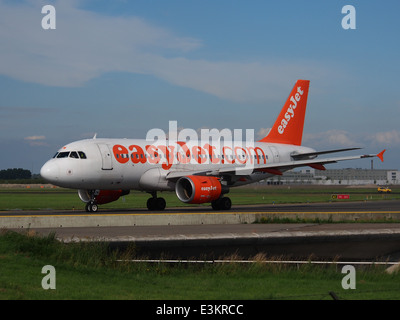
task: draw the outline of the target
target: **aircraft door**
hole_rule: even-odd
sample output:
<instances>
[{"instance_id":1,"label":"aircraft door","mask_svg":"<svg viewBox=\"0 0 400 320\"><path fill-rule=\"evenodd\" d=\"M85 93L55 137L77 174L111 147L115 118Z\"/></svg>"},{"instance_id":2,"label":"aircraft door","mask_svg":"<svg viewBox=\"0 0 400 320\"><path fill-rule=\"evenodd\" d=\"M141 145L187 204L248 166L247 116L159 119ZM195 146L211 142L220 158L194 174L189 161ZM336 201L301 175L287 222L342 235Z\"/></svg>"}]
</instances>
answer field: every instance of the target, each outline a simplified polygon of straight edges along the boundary
<instances>
[{"instance_id":1,"label":"aircraft door","mask_svg":"<svg viewBox=\"0 0 400 320\"><path fill-rule=\"evenodd\" d=\"M112 170L113 168L111 152L107 144L97 144L98 147L102 157L102 170Z\"/></svg>"}]
</instances>

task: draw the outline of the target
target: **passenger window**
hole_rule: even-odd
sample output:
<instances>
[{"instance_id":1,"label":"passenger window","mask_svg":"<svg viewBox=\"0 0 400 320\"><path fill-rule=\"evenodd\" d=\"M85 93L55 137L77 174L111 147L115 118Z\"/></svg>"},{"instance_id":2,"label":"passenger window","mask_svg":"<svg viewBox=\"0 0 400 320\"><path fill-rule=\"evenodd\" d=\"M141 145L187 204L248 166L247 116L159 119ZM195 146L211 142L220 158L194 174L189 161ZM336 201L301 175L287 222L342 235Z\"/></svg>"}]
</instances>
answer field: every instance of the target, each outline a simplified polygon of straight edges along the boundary
<instances>
[{"instance_id":1,"label":"passenger window","mask_svg":"<svg viewBox=\"0 0 400 320\"><path fill-rule=\"evenodd\" d=\"M70 158L79 159L79 157L77 153L78 152L72 151L74 152L71 152L69 156Z\"/></svg>"},{"instance_id":2,"label":"passenger window","mask_svg":"<svg viewBox=\"0 0 400 320\"><path fill-rule=\"evenodd\" d=\"M80 151L78 151L78 153L81 159L87 159L86 154L84 152Z\"/></svg>"}]
</instances>

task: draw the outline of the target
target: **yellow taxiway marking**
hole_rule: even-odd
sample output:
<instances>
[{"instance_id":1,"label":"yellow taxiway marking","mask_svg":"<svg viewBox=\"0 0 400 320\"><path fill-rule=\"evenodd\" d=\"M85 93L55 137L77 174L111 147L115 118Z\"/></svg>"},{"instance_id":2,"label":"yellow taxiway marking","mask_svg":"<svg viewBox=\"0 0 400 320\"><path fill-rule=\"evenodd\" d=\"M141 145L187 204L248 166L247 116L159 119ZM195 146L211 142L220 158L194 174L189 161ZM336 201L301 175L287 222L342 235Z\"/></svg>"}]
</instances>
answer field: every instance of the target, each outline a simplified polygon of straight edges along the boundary
<instances>
[{"instance_id":1,"label":"yellow taxiway marking","mask_svg":"<svg viewBox=\"0 0 400 320\"><path fill-rule=\"evenodd\" d=\"M309 211L305 212L297 211L256 211L252 212L246 211L223 211L221 212L170 212L162 213L164 212L154 213L116 213L86 214L60 214L54 215L50 214L38 215L12 215L0 216L0 218L33 218L66 217L111 217L134 216L151 216L174 215L214 215L229 214L233 215L242 214L258 215L260 214L283 215L287 214L292 215L305 214L303 215L316 214L327 214L325 215L334 214L400 214L400 211L317 211L313 212Z\"/></svg>"}]
</instances>

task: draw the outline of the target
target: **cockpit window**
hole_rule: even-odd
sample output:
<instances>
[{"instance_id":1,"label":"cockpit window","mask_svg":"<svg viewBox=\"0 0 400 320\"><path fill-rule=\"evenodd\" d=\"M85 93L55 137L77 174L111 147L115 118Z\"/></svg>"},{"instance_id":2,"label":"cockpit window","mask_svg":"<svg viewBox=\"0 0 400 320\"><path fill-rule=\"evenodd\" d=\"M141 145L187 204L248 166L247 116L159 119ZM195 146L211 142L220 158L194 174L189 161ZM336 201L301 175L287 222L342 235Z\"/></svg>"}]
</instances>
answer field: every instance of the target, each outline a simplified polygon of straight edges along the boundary
<instances>
[{"instance_id":1,"label":"cockpit window","mask_svg":"<svg viewBox=\"0 0 400 320\"><path fill-rule=\"evenodd\" d=\"M63 152L58 152L52 157L55 158L66 158L81 159L87 159L86 154L82 151L65 151Z\"/></svg>"},{"instance_id":2,"label":"cockpit window","mask_svg":"<svg viewBox=\"0 0 400 320\"><path fill-rule=\"evenodd\" d=\"M57 158L67 158L69 156L70 152L60 152L59 154L58 152Z\"/></svg>"},{"instance_id":3,"label":"cockpit window","mask_svg":"<svg viewBox=\"0 0 400 320\"><path fill-rule=\"evenodd\" d=\"M72 151L69 156L70 158L79 159L78 153L74 151Z\"/></svg>"},{"instance_id":4,"label":"cockpit window","mask_svg":"<svg viewBox=\"0 0 400 320\"><path fill-rule=\"evenodd\" d=\"M87 159L86 154L84 152L80 151L78 151L78 153L81 159Z\"/></svg>"}]
</instances>

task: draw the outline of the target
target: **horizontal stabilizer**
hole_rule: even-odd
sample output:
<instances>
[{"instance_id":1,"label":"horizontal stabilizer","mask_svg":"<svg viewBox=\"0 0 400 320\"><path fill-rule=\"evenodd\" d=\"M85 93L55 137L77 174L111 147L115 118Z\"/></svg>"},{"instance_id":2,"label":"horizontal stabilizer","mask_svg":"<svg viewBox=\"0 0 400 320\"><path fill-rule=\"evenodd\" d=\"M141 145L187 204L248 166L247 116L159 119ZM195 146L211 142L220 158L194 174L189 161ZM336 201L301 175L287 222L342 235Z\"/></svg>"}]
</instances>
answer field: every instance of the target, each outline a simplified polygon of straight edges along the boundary
<instances>
[{"instance_id":1,"label":"horizontal stabilizer","mask_svg":"<svg viewBox=\"0 0 400 320\"><path fill-rule=\"evenodd\" d=\"M319 151L307 153L293 154L291 154L291 157L295 160L300 160L313 158L319 155L332 153L343 152L345 151L358 150L362 148L347 148L345 149L335 149L323 151Z\"/></svg>"}]
</instances>

